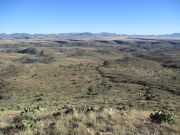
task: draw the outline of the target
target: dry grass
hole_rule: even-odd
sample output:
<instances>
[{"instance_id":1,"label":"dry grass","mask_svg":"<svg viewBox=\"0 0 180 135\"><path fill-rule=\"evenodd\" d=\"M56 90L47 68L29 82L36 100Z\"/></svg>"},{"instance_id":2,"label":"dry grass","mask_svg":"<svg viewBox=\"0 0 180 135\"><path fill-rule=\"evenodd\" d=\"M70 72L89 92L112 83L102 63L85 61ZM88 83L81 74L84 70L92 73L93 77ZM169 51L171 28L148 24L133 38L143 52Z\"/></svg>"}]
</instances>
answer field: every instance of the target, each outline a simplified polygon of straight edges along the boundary
<instances>
[{"instance_id":1,"label":"dry grass","mask_svg":"<svg viewBox=\"0 0 180 135\"><path fill-rule=\"evenodd\" d=\"M60 115L54 116L53 114L57 113L57 111L52 114L52 111L47 110L40 112L37 113L37 117L41 118L36 122L32 128L28 128L21 130L16 130L15 134L18 135L119 135L130 134L153 135L161 135L163 132L163 135L178 135L179 132L178 125L174 124L173 125L165 124L157 125L159 124L154 124L150 122L149 117L150 112L148 111L140 111L136 110L126 111L121 111L114 109L111 108L107 109L105 108L101 111L94 112L94 111L86 113L83 112L79 112L75 111L74 113L70 114L64 114L63 111L58 111ZM5 124L4 127L2 128L5 128ZM10 131L9 134L11 134Z\"/></svg>"}]
</instances>

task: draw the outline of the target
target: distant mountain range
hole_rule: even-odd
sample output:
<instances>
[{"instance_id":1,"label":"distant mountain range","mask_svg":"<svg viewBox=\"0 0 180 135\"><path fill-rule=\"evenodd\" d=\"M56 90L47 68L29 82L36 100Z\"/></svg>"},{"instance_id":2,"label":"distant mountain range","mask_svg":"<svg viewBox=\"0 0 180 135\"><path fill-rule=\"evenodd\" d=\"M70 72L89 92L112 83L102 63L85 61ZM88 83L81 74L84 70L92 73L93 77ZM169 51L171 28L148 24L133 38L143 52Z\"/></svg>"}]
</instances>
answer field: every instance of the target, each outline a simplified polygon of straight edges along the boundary
<instances>
[{"instance_id":1,"label":"distant mountain range","mask_svg":"<svg viewBox=\"0 0 180 135\"><path fill-rule=\"evenodd\" d=\"M52 37L57 37L72 36L72 37L76 36L74 37L78 36L82 37L95 36L103 36L101 37L108 36L149 36L164 37L171 37L178 38L180 37L180 33L167 34L161 35L129 35L123 34L109 33L105 32L101 33L95 33L85 32L83 33L68 33L52 34L34 34L22 33L18 33L8 34L2 33L0 34L0 38L8 38L23 39L37 38Z\"/></svg>"},{"instance_id":2,"label":"distant mountain range","mask_svg":"<svg viewBox=\"0 0 180 135\"><path fill-rule=\"evenodd\" d=\"M180 33L172 33L174 34L170 34L160 35L162 36L175 37L180 37Z\"/></svg>"}]
</instances>

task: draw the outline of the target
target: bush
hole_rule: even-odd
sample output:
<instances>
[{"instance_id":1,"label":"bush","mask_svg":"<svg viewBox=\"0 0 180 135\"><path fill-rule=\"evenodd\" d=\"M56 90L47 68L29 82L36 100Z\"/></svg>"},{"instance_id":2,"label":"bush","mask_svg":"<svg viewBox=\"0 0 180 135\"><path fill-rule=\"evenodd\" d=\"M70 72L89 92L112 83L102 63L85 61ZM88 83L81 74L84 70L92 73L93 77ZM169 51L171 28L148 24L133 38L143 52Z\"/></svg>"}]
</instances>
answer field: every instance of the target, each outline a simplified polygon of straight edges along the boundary
<instances>
[{"instance_id":1,"label":"bush","mask_svg":"<svg viewBox=\"0 0 180 135\"><path fill-rule=\"evenodd\" d=\"M91 106L82 105L77 107L76 106L76 110L79 112L83 112L86 113L92 111L94 111L94 108Z\"/></svg>"},{"instance_id":2,"label":"bush","mask_svg":"<svg viewBox=\"0 0 180 135\"><path fill-rule=\"evenodd\" d=\"M40 106L38 106L36 107L31 108L29 107L24 108L22 112L21 111L20 115L16 121L15 119L15 125L14 125L15 127L26 128L32 128L37 121L37 119L35 115L35 111L38 110L40 110Z\"/></svg>"},{"instance_id":3,"label":"bush","mask_svg":"<svg viewBox=\"0 0 180 135\"><path fill-rule=\"evenodd\" d=\"M145 94L145 99L148 100L152 100L156 97L150 94Z\"/></svg>"},{"instance_id":4,"label":"bush","mask_svg":"<svg viewBox=\"0 0 180 135\"><path fill-rule=\"evenodd\" d=\"M152 122L159 124L164 123L162 122L166 123L170 123L174 122L173 116L170 114L164 113L166 112L159 110L161 111L155 111L155 112L150 114L150 118Z\"/></svg>"},{"instance_id":5,"label":"bush","mask_svg":"<svg viewBox=\"0 0 180 135\"><path fill-rule=\"evenodd\" d=\"M126 105L120 105L116 107L116 109L121 110L126 110L126 111L130 109L130 106Z\"/></svg>"},{"instance_id":6,"label":"bush","mask_svg":"<svg viewBox=\"0 0 180 135\"><path fill-rule=\"evenodd\" d=\"M24 108L22 112L21 111L20 115L28 114L29 113L33 113L34 114L35 113L35 109L33 108L25 107L27 108Z\"/></svg>"},{"instance_id":7,"label":"bush","mask_svg":"<svg viewBox=\"0 0 180 135\"><path fill-rule=\"evenodd\" d=\"M53 56L47 55L45 56L44 54L44 56L39 58L39 62L41 62L47 64L51 62L54 62L55 60Z\"/></svg>"},{"instance_id":8,"label":"bush","mask_svg":"<svg viewBox=\"0 0 180 135\"><path fill-rule=\"evenodd\" d=\"M103 63L104 68L105 67L108 67L110 64L110 62L105 60Z\"/></svg>"},{"instance_id":9,"label":"bush","mask_svg":"<svg viewBox=\"0 0 180 135\"><path fill-rule=\"evenodd\" d=\"M24 128L32 128L34 125L36 121L34 120L22 120L22 124Z\"/></svg>"}]
</instances>

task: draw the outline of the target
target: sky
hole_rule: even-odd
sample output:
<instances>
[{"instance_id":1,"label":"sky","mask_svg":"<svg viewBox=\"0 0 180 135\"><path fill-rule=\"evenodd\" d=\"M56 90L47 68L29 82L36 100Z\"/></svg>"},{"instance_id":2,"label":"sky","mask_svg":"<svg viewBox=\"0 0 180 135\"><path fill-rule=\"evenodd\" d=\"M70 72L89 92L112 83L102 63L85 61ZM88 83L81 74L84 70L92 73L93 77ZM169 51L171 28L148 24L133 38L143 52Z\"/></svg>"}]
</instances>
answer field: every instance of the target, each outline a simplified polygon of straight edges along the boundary
<instances>
[{"instance_id":1,"label":"sky","mask_svg":"<svg viewBox=\"0 0 180 135\"><path fill-rule=\"evenodd\" d=\"M95 33L106 32L122 34L161 34L180 33L180 0L0 0L0 33L40 33L44 34L59 33L71 33L90 32Z\"/></svg>"}]
</instances>

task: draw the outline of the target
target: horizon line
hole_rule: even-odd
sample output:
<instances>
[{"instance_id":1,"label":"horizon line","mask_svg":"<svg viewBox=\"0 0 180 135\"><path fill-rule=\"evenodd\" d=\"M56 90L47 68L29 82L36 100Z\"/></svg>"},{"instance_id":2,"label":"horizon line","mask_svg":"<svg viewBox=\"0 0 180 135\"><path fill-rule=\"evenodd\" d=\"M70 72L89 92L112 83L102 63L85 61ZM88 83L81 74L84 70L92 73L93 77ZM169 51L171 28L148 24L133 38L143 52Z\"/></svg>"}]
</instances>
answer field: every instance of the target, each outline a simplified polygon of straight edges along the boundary
<instances>
[{"instance_id":1,"label":"horizon line","mask_svg":"<svg viewBox=\"0 0 180 135\"><path fill-rule=\"evenodd\" d=\"M0 33L0 35L5 34L5 35L20 34L36 35L53 35L68 34L93 34L91 35L95 34L93 35L103 34L107 34L122 35L130 35L128 36L135 35L148 35L146 36L151 35L152 36L165 35L180 34L180 32L169 33L159 34L128 34L122 33L124 34L120 33L108 32L69 32L55 33L35 33L21 32L7 33L4 32Z\"/></svg>"}]
</instances>

